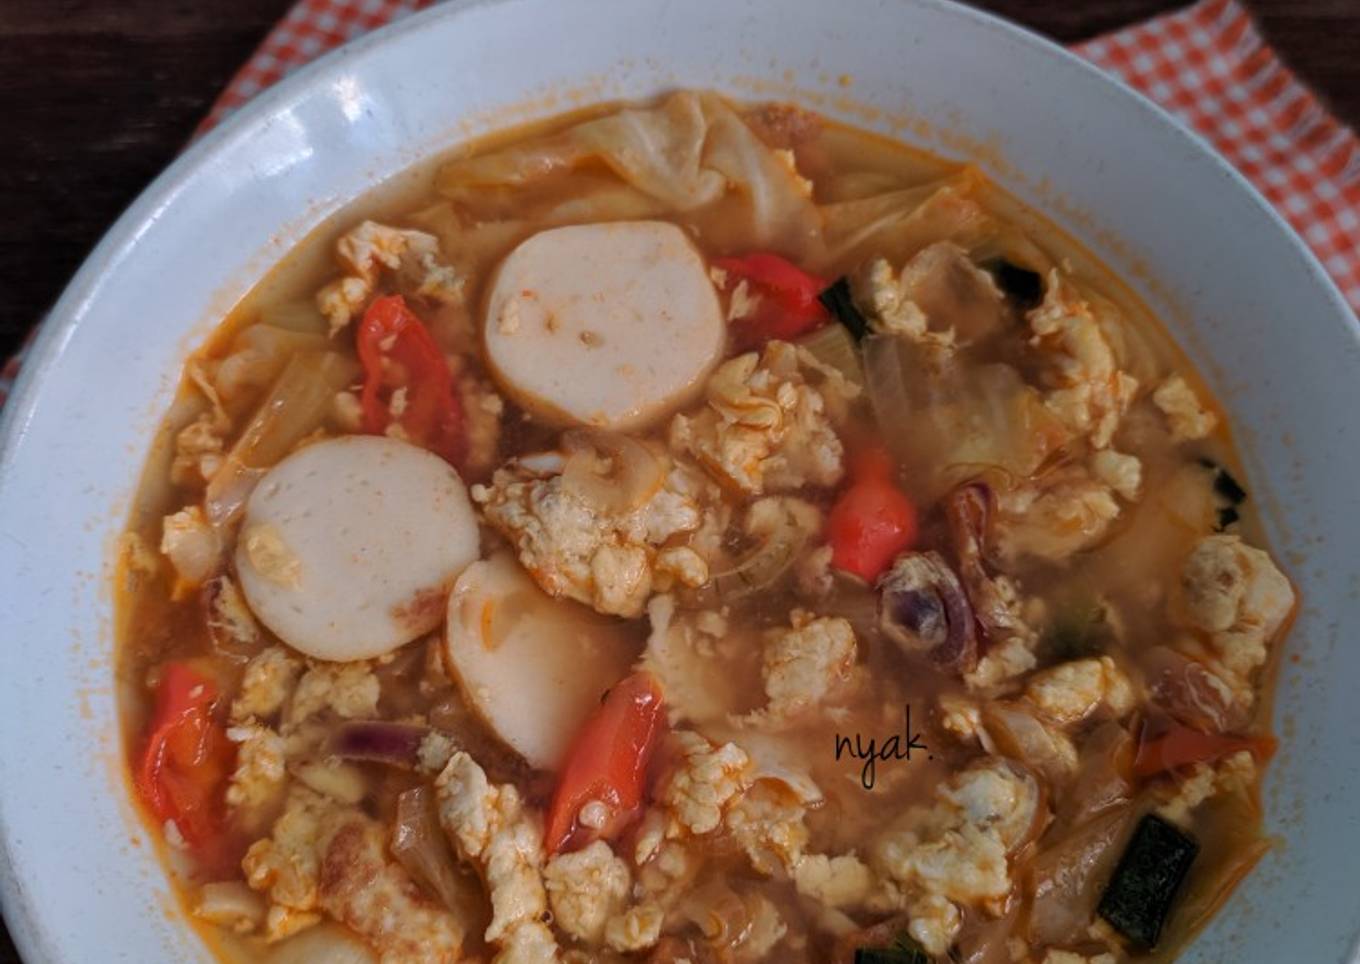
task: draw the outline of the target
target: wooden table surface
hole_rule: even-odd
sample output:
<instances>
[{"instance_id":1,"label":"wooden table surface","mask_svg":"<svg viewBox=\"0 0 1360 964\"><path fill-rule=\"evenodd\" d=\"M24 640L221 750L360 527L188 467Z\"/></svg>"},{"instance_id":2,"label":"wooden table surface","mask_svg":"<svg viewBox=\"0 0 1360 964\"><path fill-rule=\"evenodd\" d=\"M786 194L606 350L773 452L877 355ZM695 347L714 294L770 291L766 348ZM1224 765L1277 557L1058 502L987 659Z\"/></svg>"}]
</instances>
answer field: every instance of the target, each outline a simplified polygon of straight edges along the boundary
<instances>
[{"instance_id":1,"label":"wooden table surface","mask_svg":"<svg viewBox=\"0 0 1360 964\"><path fill-rule=\"evenodd\" d=\"M0 0L0 111L10 133L0 155L0 354L9 352L58 295L73 271L117 215L175 155L226 82L292 0ZM1350 124L1360 124L1360 3L1355 0L1247 0L1275 48ZM1067 43L1107 31L1181 5L1160 0L985 0L981 5ZM0 929L0 964L18 961L6 934Z\"/></svg>"}]
</instances>

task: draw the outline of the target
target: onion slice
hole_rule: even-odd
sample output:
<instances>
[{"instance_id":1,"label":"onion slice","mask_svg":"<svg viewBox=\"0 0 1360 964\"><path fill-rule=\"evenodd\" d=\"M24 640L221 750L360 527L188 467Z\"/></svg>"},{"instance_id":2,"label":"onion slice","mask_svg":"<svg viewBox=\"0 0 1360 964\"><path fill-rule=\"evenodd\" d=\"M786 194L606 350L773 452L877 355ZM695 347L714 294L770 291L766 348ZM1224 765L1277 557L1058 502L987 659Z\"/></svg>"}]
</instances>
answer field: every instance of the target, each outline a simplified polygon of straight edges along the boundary
<instances>
[{"instance_id":1,"label":"onion slice","mask_svg":"<svg viewBox=\"0 0 1360 964\"><path fill-rule=\"evenodd\" d=\"M334 352L303 351L293 356L207 486L204 504L209 521L218 528L229 525L239 517L254 487L266 471L290 452L301 439L324 423L337 393L353 382L359 370L353 360Z\"/></svg>"},{"instance_id":2,"label":"onion slice","mask_svg":"<svg viewBox=\"0 0 1360 964\"><path fill-rule=\"evenodd\" d=\"M730 568L712 573L710 581L702 587L684 595L685 604L691 608L704 608L733 602L769 588L793 565L809 542L813 534L791 511L785 511L782 519L771 527L762 542L739 559Z\"/></svg>"},{"instance_id":3,"label":"onion slice","mask_svg":"<svg viewBox=\"0 0 1360 964\"><path fill-rule=\"evenodd\" d=\"M378 958L361 941L342 925L325 922L281 942L264 957L265 964L376 964Z\"/></svg>"},{"instance_id":4,"label":"onion slice","mask_svg":"<svg viewBox=\"0 0 1360 964\"><path fill-rule=\"evenodd\" d=\"M374 762L409 768L417 766L420 747L425 738L436 731L427 726L379 720L355 720L340 724L332 733L328 742L328 753L342 759L367 762Z\"/></svg>"},{"instance_id":5,"label":"onion slice","mask_svg":"<svg viewBox=\"0 0 1360 964\"><path fill-rule=\"evenodd\" d=\"M1036 945L1064 945L1083 939L1092 920L1104 886L1121 853L1132 826L1135 810L1132 806L1121 806L1091 820L1038 855L1032 865L1032 898L1029 939Z\"/></svg>"},{"instance_id":6,"label":"onion slice","mask_svg":"<svg viewBox=\"0 0 1360 964\"><path fill-rule=\"evenodd\" d=\"M942 669L968 673L976 663L977 649L973 612L964 589L955 573L937 552L903 553L879 580L879 628L906 653L925 655Z\"/></svg>"},{"instance_id":7,"label":"onion slice","mask_svg":"<svg viewBox=\"0 0 1360 964\"><path fill-rule=\"evenodd\" d=\"M991 487L979 479L953 489L945 501L945 512L959 567L959 573L975 615L977 623L987 641L995 645L1021 633L1025 629L988 572L984 559L995 501Z\"/></svg>"},{"instance_id":8,"label":"onion slice","mask_svg":"<svg viewBox=\"0 0 1360 964\"><path fill-rule=\"evenodd\" d=\"M842 324L825 325L802 339L796 344L820 364L837 373L849 384L858 389L864 387L865 377L859 353L859 348L854 338Z\"/></svg>"},{"instance_id":9,"label":"onion slice","mask_svg":"<svg viewBox=\"0 0 1360 964\"><path fill-rule=\"evenodd\" d=\"M562 475L563 489L592 505L611 513L628 513L642 506L654 496L664 482L665 470L661 460L642 442L623 434L589 429L574 429L563 434L563 445L567 455Z\"/></svg>"},{"instance_id":10,"label":"onion slice","mask_svg":"<svg viewBox=\"0 0 1360 964\"><path fill-rule=\"evenodd\" d=\"M402 792L398 797L390 844L392 855L414 880L436 897L463 924L480 918L483 903L480 884L473 875L459 870L446 837L438 821L434 793L429 786L424 785Z\"/></svg>"}]
</instances>

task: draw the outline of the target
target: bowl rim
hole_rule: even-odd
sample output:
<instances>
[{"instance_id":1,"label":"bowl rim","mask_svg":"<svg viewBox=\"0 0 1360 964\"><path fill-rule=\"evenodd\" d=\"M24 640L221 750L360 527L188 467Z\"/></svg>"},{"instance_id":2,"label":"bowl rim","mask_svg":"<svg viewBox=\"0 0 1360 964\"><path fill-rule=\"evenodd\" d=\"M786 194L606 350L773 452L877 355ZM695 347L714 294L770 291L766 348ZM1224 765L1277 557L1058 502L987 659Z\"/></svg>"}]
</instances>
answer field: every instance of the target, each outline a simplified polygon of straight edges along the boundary
<instances>
[{"instance_id":1,"label":"bowl rim","mask_svg":"<svg viewBox=\"0 0 1360 964\"><path fill-rule=\"evenodd\" d=\"M377 49L400 43L402 37L425 29L430 23L459 18L476 9L535 2L540 0L444 0L344 43L297 69L251 99L183 151L142 190L93 247L44 318L26 351L23 366L0 416L0 498L4 498L7 471L41 401L45 374L59 362L67 345L99 297L104 281L134 254L138 241L214 157L253 133L267 117L306 98L316 88ZM1360 321L1312 249L1256 187L1206 140L1150 98L1051 39L998 15L951 0L892 0L901 7L926 7L998 32L1036 54L1063 62L1110 96L1141 112L1148 122L1186 142L1201 162L1207 161L1285 237L1290 248L1351 337L1360 342ZM10 934L24 961L52 961L43 911L31 901L12 856L10 828L4 818L4 794L0 794L0 907ZM1360 948L1358 936L1352 951Z\"/></svg>"}]
</instances>

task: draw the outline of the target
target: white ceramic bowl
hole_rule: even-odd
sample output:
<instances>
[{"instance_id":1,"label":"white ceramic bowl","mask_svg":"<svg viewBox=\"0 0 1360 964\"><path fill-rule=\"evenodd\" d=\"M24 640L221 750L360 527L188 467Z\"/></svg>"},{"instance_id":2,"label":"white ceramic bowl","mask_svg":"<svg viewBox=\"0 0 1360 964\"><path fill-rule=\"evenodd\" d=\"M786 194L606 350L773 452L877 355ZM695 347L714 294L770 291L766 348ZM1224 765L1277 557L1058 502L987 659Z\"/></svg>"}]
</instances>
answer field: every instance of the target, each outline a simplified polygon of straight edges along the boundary
<instances>
[{"instance_id":1,"label":"white ceramic bowl","mask_svg":"<svg viewBox=\"0 0 1360 964\"><path fill-rule=\"evenodd\" d=\"M1058 48L993 18L936 0L685 0L501 0L448 3L359 41L266 93L179 159L129 210L91 256L53 312L3 417L0 480L0 789L1 877L6 919L30 962L192 961L209 955L181 919L144 829L130 808L118 746L111 662L109 565L151 431L169 402L186 352L287 248L337 207L412 161L483 131L603 98L644 97L673 86L715 87L740 97L791 96L836 117L891 133L939 152L980 160L999 181L1045 210L1126 275L1167 320L1230 410L1274 544L1302 589L1303 610L1288 644L1277 708L1282 747L1268 779L1268 825L1281 840L1189 953L1192 961L1331 962L1351 959L1360 923L1360 806L1355 795L1360 782L1360 650L1347 636L1360 622L1360 418L1360 330L1318 264L1244 180L1159 110Z\"/></svg>"}]
</instances>

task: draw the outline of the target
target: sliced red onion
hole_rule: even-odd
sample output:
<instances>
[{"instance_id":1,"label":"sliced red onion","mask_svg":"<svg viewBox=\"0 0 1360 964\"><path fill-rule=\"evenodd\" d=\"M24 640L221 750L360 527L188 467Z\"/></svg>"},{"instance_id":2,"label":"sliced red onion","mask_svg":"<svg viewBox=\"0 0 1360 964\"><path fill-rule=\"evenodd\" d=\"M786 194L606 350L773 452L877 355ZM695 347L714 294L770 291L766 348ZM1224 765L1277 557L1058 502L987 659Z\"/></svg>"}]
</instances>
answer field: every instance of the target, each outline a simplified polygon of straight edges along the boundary
<instances>
[{"instance_id":1,"label":"sliced red onion","mask_svg":"<svg viewBox=\"0 0 1360 964\"><path fill-rule=\"evenodd\" d=\"M992 488L981 480L973 480L954 489L945 500L945 511L958 562L960 577L973 611L977 625L986 642L996 645L1018 634L1024 629L989 573L984 560L994 501Z\"/></svg>"},{"instance_id":2,"label":"sliced red onion","mask_svg":"<svg viewBox=\"0 0 1360 964\"><path fill-rule=\"evenodd\" d=\"M428 726L376 720L342 722L331 734L328 744L328 752L343 759L382 763L413 768L417 765L420 747L425 738L434 731Z\"/></svg>"},{"instance_id":3,"label":"sliced red onion","mask_svg":"<svg viewBox=\"0 0 1360 964\"><path fill-rule=\"evenodd\" d=\"M1157 646L1148 650L1142 660L1149 691L1153 701L1183 723L1206 732L1225 732L1244 726L1249 718L1249 710L1226 683L1201 663L1191 659L1167 646Z\"/></svg>"},{"instance_id":4,"label":"sliced red onion","mask_svg":"<svg viewBox=\"0 0 1360 964\"><path fill-rule=\"evenodd\" d=\"M879 625L883 633L907 653L924 655L943 669L966 672L976 664L977 648L973 613L964 589L954 571L937 552L903 553L879 581Z\"/></svg>"}]
</instances>

